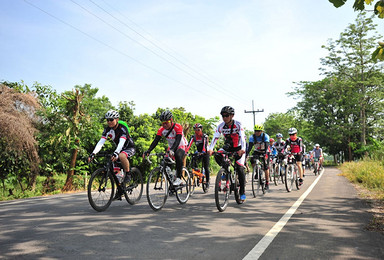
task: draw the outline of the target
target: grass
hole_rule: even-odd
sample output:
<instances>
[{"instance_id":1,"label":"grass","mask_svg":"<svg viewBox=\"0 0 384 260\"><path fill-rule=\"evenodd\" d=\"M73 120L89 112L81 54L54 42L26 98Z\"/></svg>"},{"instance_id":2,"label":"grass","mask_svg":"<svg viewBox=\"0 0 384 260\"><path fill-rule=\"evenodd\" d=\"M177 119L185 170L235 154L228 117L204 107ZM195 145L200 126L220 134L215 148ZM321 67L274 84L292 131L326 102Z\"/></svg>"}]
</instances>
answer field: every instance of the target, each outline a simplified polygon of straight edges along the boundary
<instances>
[{"instance_id":1,"label":"grass","mask_svg":"<svg viewBox=\"0 0 384 260\"><path fill-rule=\"evenodd\" d=\"M62 193L62 189L64 186L67 176L66 174L56 174L48 178L45 176L37 176L36 187L34 191L28 190L23 191L19 185L13 185L6 182L5 187L1 185L0 188L0 201L18 199L40 196L50 195ZM80 175L75 175L73 181L74 191L84 191L84 177ZM22 186L26 187L25 182Z\"/></svg>"},{"instance_id":2,"label":"grass","mask_svg":"<svg viewBox=\"0 0 384 260\"><path fill-rule=\"evenodd\" d=\"M368 230L384 233L384 166L383 162L379 161L371 160L363 160L358 162L348 162L343 164L339 167L343 175L353 183L354 183L361 197L367 201L370 205L372 209L370 210L373 215L373 217L367 227Z\"/></svg>"},{"instance_id":3,"label":"grass","mask_svg":"<svg viewBox=\"0 0 384 260\"><path fill-rule=\"evenodd\" d=\"M359 185L369 190L377 199L384 200L384 164L380 161L367 160L363 160L358 162L349 162L345 163L340 166L340 170L342 171L342 175L349 179L350 181Z\"/></svg>"}]
</instances>

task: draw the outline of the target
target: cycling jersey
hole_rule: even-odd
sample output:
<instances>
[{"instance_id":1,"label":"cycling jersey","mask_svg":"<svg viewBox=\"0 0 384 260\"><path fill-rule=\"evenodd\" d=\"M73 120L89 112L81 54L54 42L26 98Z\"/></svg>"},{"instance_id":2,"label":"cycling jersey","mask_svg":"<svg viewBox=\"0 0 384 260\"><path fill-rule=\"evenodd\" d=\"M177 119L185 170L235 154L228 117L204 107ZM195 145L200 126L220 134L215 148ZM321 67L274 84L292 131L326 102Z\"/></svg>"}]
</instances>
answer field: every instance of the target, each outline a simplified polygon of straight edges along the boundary
<instances>
[{"instance_id":1,"label":"cycling jersey","mask_svg":"<svg viewBox=\"0 0 384 260\"><path fill-rule=\"evenodd\" d=\"M189 142L188 146L186 150L188 152L190 148L194 141L196 145L196 147L198 152L207 152L208 144L208 136L207 134L203 134L202 136L193 135L190 141Z\"/></svg>"},{"instance_id":2,"label":"cycling jersey","mask_svg":"<svg viewBox=\"0 0 384 260\"><path fill-rule=\"evenodd\" d=\"M271 152L271 156L277 156L278 153L276 147L272 146L274 145L272 143L269 147L269 148Z\"/></svg>"},{"instance_id":3,"label":"cycling jersey","mask_svg":"<svg viewBox=\"0 0 384 260\"><path fill-rule=\"evenodd\" d=\"M279 142L274 142L273 145L276 149L278 153L283 153L285 148L285 142L283 141Z\"/></svg>"},{"instance_id":4,"label":"cycling jersey","mask_svg":"<svg viewBox=\"0 0 384 260\"><path fill-rule=\"evenodd\" d=\"M135 146L133 139L129 136L128 130L126 126L122 124L118 124L117 128L115 129L114 129L110 127L106 127L103 132L101 138L97 144L93 152L95 154L99 152L104 144L107 138L110 138L117 146L114 152L118 154L122 151L126 153L128 157L132 156L134 152Z\"/></svg>"},{"instance_id":5,"label":"cycling jersey","mask_svg":"<svg viewBox=\"0 0 384 260\"><path fill-rule=\"evenodd\" d=\"M168 130L161 126L157 133L157 136L162 137L160 136L165 136L167 140L169 149L173 150L174 152L178 148L185 150L187 142L186 138L184 137L183 130L181 125L177 123L173 123L175 124ZM181 135L181 139L179 143L177 143L176 137L177 135ZM167 133L171 131L169 134Z\"/></svg>"},{"instance_id":6,"label":"cycling jersey","mask_svg":"<svg viewBox=\"0 0 384 260\"><path fill-rule=\"evenodd\" d=\"M269 135L265 133L263 133L259 136L253 135L250 136L249 141L249 145L247 153L248 154L250 153L253 147L254 147L254 151L257 153L268 153L270 152L269 145L267 145L267 143L269 144Z\"/></svg>"},{"instance_id":7,"label":"cycling jersey","mask_svg":"<svg viewBox=\"0 0 384 260\"><path fill-rule=\"evenodd\" d=\"M295 141L294 141L289 138L286 140L285 144L285 148L287 148L287 146L290 146L291 150L291 152L295 154L302 153L303 149L303 143L301 138L299 137L297 137Z\"/></svg>"},{"instance_id":8,"label":"cycling jersey","mask_svg":"<svg viewBox=\"0 0 384 260\"><path fill-rule=\"evenodd\" d=\"M245 152L245 146L246 148L245 142L244 135L245 137L244 131L239 121L233 120L233 123L229 126L225 124L225 122L220 123L217 128L215 132L211 143L209 147L209 150L213 150L213 149L221 134L223 134L225 138L224 150L229 151L233 151L244 150Z\"/></svg>"},{"instance_id":9,"label":"cycling jersey","mask_svg":"<svg viewBox=\"0 0 384 260\"><path fill-rule=\"evenodd\" d=\"M322 154L322 148L316 149L315 147L312 151L313 156L316 158L320 158L320 157Z\"/></svg>"}]
</instances>

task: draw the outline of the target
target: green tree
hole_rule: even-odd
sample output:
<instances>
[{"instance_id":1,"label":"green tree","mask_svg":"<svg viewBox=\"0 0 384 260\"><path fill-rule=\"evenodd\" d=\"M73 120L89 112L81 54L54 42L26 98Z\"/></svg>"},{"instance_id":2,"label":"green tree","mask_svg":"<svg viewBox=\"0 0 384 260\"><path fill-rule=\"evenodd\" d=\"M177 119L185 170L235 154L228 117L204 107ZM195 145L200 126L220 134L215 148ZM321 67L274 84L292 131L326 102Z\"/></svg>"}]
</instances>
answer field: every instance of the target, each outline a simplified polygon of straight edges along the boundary
<instances>
[{"instance_id":1,"label":"green tree","mask_svg":"<svg viewBox=\"0 0 384 260\"><path fill-rule=\"evenodd\" d=\"M369 53L378 37L371 18L366 18L364 13L360 13L357 17L355 24L350 24L344 32L340 34L340 38L335 41L329 39L328 46L322 46L330 53L325 57L321 59L323 73L326 77L322 81L312 82L301 82L294 92L290 93L300 99L296 107L301 115L316 127L311 133L312 140L320 140L327 145L331 154L337 154L339 150L349 155L347 159L352 160L358 151L367 145L369 139L378 129L383 110L383 74L379 65L370 58ZM374 36L370 36L373 32Z\"/></svg>"},{"instance_id":2,"label":"green tree","mask_svg":"<svg viewBox=\"0 0 384 260\"><path fill-rule=\"evenodd\" d=\"M371 0L353 0L355 1L353 7L355 11L362 11L366 10L366 6L375 3L373 11L375 15L380 18L384 18L384 1L382 0L377 1ZM384 42L378 42L379 44L376 49L377 50L373 51L371 56L373 60L377 60L378 59L382 61L384 60ZM328 0L337 8L338 8L342 6L346 3L347 0Z\"/></svg>"}]
</instances>

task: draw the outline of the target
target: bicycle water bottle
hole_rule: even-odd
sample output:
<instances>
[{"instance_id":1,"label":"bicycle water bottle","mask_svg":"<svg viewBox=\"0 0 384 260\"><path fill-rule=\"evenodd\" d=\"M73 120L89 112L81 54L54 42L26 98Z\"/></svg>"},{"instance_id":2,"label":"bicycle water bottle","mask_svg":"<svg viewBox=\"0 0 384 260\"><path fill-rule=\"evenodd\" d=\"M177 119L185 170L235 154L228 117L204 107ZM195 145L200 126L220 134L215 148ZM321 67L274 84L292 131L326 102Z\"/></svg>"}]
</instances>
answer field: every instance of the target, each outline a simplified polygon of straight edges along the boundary
<instances>
[{"instance_id":1,"label":"bicycle water bottle","mask_svg":"<svg viewBox=\"0 0 384 260\"><path fill-rule=\"evenodd\" d=\"M174 175L175 177L174 173L169 166L166 166L166 171L169 176L171 181L174 181Z\"/></svg>"},{"instance_id":2,"label":"bicycle water bottle","mask_svg":"<svg viewBox=\"0 0 384 260\"><path fill-rule=\"evenodd\" d=\"M118 178L119 183L123 183L122 182L124 178L124 172L122 168L119 173L118 171L116 174L117 179Z\"/></svg>"}]
</instances>

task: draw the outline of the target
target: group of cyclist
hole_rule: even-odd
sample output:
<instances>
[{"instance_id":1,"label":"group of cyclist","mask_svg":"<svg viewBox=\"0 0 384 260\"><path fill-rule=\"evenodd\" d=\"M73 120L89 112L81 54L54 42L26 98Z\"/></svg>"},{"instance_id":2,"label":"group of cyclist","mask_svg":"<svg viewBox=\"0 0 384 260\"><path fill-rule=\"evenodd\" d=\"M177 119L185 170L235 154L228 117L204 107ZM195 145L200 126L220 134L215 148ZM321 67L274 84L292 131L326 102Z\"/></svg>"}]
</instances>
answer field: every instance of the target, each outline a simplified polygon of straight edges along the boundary
<instances>
[{"instance_id":1,"label":"group of cyclist","mask_svg":"<svg viewBox=\"0 0 384 260\"><path fill-rule=\"evenodd\" d=\"M181 181L181 176L185 157L194 142L201 161L205 170L207 185L209 188L210 176L209 164L215 145L222 134L225 139L224 144L214 155L215 161L222 167L224 159L223 154L226 152L234 153L235 162L235 168L238 174L240 187L240 200L246 201L245 188L246 180L245 175L246 159L250 154L253 148L254 152L249 162L255 167L256 157L262 158L262 162L266 177L265 187L268 189L269 185L269 163L270 157L275 157L280 160L284 159L286 153L292 153L295 157L300 174L299 185L303 184L304 171L302 165L304 150L303 140L297 136L297 128L290 128L288 132L289 138L283 141L283 136L280 132L276 136L276 141L264 132L264 127L261 125L254 125L254 134L249 137L248 143L241 123L234 119L235 111L233 107L229 106L225 106L220 111L223 121L217 127L210 143L208 141L208 135L203 133L202 124L196 123L193 128L195 133L188 143L184 135L182 126L174 122L172 112L167 110L162 112L159 117L162 124L150 146L143 154L143 158L149 155L151 151L155 148L162 137L165 137L168 143L168 156L172 157L176 162L176 177L173 181L174 186L180 185ZM105 117L108 125L104 130L101 138L87 160L90 162L101 149L108 137L117 145L111 160L115 162L119 160L125 173L125 177L123 182L130 178L130 169L129 158L135 154L135 146L128 127L123 121L119 121L119 112L111 110L106 113ZM320 147L317 143L311 155L320 158L320 163L322 163L323 154ZM122 194L118 192L114 199L121 199Z\"/></svg>"}]
</instances>

